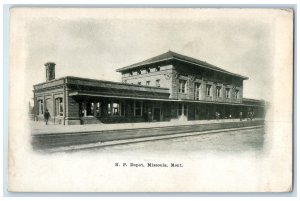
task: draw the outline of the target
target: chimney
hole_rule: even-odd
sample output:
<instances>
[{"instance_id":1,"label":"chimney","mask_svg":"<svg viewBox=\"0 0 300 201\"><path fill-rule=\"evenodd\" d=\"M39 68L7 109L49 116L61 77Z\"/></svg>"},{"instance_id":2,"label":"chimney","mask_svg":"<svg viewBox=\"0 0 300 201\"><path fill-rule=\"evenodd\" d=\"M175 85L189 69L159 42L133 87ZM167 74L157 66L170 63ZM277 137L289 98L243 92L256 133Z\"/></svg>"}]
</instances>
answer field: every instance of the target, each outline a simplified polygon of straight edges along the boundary
<instances>
[{"instance_id":1,"label":"chimney","mask_svg":"<svg viewBox=\"0 0 300 201\"><path fill-rule=\"evenodd\" d=\"M45 64L46 70L46 82L50 81L54 79L55 79L55 65L57 65L53 62L48 62Z\"/></svg>"}]
</instances>

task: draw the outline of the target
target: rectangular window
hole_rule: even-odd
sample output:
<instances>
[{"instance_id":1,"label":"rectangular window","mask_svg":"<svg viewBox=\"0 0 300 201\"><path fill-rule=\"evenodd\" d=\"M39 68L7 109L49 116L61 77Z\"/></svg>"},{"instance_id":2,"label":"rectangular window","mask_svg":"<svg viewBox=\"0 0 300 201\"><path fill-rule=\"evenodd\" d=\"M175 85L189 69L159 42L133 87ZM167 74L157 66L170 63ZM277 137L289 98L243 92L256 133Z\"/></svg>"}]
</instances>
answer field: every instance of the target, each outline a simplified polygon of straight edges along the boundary
<instances>
[{"instance_id":1,"label":"rectangular window","mask_svg":"<svg viewBox=\"0 0 300 201\"><path fill-rule=\"evenodd\" d=\"M111 103L108 103L107 107L108 111L107 110L109 116L110 114L111 116Z\"/></svg>"},{"instance_id":2,"label":"rectangular window","mask_svg":"<svg viewBox=\"0 0 300 201\"><path fill-rule=\"evenodd\" d=\"M94 102L91 102L91 113L93 113L95 107L94 106Z\"/></svg>"},{"instance_id":3,"label":"rectangular window","mask_svg":"<svg viewBox=\"0 0 300 201\"><path fill-rule=\"evenodd\" d=\"M216 86L216 97L221 97L221 86Z\"/></svg>"},{"instance_id":4,"label":"rectangular window","mask_svg":"<svg viewBox=\"0 0 300 201\"><path fill-rule=\"evenodd\" d=\"M235 90L235 99L238 99L239 97L239 90Z\"/></svg>"},{"instance_id":5,"label":"rectangular window","mask_svg":"<svg viewBox=\"0 0 300 201\"><path fill-rule=\"evenodd\" d=\"M140 75L141 74L141 70L137 70L137 74Z\"/></svg>"},{"instance_id":6,"label":"rectangular window","mask_svg":"<svg viewBox=\"0 0 300 201\"><path fill-rule=\"evenodd\" d=\"M160 79L157 79L156 82L156 87L160 87Z\"/></svg>"},{"instance_id":7,"label":"rectangular window","mask_svg":"<svg viewBox=\"0 0 300 201\"><path fill-rule=\"evenodd\" d=\"M112 114L115 115L119 115L120 109L120 105L117 103L113 103L112 106Z\"/></svg>"},{"instance_id":8,"label":"rectangular window","mask_svg":"<svg viewBox=\"0 0 300 201\"><path fill-rule=\"evenodd\" d=\"M150 81L146 81L146 86L150 86Z\"/></svg>"},{"instance_id":9,"label":"rectangular window","mask_svg":"<svg viewBox=\"0 0 300 201\"><path fill-rule=\"evenodd\" d=\"M96 105L96 116L100 116L100 111L101 113L100 108L100 102L97 102Z\"/></svg>"},{"instance_id":10,"label":"rectangular window","mask_svg":"<svg viewBox=\"0 0 300 201\"><path fill-rule=\"evenodd\" d=\"M201 88L201 84L199 83L195 83L195 100L200 100Z\"/></svg>"},{"instance_id":11,"label":"rectangular window","mask_svg":"<svg viewBox=\"0 0 300 201\"><path fill-rule=\"evenodd\" d=\"M121 105L119 103L115 102L111 103L108 103L108 115L110 115L119 116L121 111Z\"/></svg>"},{"instance_id":12,"label":"rectangular window","mask_svg":"<svg viewBox=\"0 0 300 201\"><path fill-rule=\"evenodd\" d=\"M185 80L179 80L179 92L182 93L186 93L187 89L187 81Z\"/></svg>"},{"instance_id":13,"label":"rectangular window","mask_svg":"<svg viewBox=\"0 0 300 201\"><path fill-rule=\"evenodd\" d=\"M147 68L146 71L148 73L150 73L150 68Z\"/></svg>"},{"instance_id":14,"label":"rectangular window","mask_svg":"<svg viewBox=\"0 0 300 201\"><path fill-rule=\"evenodd\" d=\"M225 93L225 98L230 98L230 88L226 88Z\"/></svg>"},{"instance_id":15,"label":"rectangular window","mask_svg":"<svg viewBox=\"0 0 300 201\"><path fill-rule=\"evenodd\" d=\"M158 65L155 69L155 71L160 71L160 67Z\"/></svg>"},{"instance_id":16,"label":"rectangular window","mask_svg":"<svg viewBox=\"0 0 300 201\"><path fill-rule=\"evenodd\" d=\"M211 96L211 87L212 85L207 84L206 87L206 94L207 96Z\"/></svg>"},{"instance_id":17,"label":"rectangular window","mask_svg":"<svg viewBox=\"0 0 300 201\"><path fill-rule=\"evenodd\" d=\"M139 101L135 101L135 116L141 116L142 114L142 103Z\"/></svg>"}]
</instances>

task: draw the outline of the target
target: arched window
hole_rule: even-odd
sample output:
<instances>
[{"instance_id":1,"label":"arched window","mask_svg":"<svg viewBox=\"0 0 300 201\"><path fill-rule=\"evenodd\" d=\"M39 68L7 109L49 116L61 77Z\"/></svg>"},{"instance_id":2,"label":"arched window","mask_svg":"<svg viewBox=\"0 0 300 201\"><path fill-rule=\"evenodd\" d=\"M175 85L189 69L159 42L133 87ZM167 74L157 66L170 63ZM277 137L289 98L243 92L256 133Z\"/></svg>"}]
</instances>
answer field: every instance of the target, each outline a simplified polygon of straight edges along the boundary
<instances>
[{"instance_id":1,"label":"arched window","mask_svg":"<svg viewBox=\"0 0 300 201\"><path fill-rule=\"evenodd\" d=\"M44 111L44 107L43 100L38 100L38 115L42 115Z\"/></svg>"},{"instance_id":2,"label":"arched window","mask_svg":"<svg viewBox=\"0 0 300 201\"><path fill-rule=\"evenodd\" d=\"M63 99L61 98L56 98L55 101L55 115L58 116L63 116Z\"/></svg>"},{"instance_id":3,"label":"arched window","mask_svg":"<svg viewBox=\"0 0 300 201\"><path fill-rule=\"evenodd\" d=\"M47 109L48 111L52 117L53 115L53 103L51 98L46 98L44 104L44 108L45 112Z\"/></svg>"}]
</instances>

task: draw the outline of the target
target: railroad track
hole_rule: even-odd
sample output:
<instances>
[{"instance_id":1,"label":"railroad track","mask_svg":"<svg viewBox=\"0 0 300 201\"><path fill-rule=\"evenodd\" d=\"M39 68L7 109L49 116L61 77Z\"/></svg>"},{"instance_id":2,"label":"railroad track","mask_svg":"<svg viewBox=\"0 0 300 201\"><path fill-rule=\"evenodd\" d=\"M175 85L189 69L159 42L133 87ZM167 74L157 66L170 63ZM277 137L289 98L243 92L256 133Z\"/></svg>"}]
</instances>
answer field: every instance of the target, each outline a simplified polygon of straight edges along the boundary
<instances>
[{"instance_id":1,"label":"railroad track","mask_svg":"<svg viewBox=\"0 0 300 201\"><path fill-rule=\"evenodd\" d=\"M44 150L62 147L81 145L95 143L104 143L132 139L138 139L155 137L181 134L188 133L193 133L214 130L237 128L256 126L263 125L264 121L263 120L259 121L231 122L221 123L203 124L197 125L174 126L150 128L130 129L119 130L97 131L85 132L67 133L69 132L61 133L45 134L41 133L32 135L32 145L34 149L39 150Z\"/></svg>"}]
</instances>

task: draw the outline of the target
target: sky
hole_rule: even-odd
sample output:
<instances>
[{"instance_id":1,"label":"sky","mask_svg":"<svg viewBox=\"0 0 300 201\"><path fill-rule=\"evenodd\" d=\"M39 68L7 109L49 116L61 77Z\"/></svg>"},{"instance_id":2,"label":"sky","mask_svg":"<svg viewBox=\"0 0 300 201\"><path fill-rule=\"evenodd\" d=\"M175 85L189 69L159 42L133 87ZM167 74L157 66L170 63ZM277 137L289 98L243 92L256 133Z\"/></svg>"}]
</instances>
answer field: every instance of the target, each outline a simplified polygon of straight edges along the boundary
<instances>
[{"instance_id":1,"label":"sky","mask_svg":"<svg viewBox=\"0 0 300 201\"><path fill-rule=\"evenodd\" d=\"M231 72L247 76L249 80L244 81L244 97L259 99L270 100L269 92L272 86L273 45L272 36L272 18L258 15L253 11L242 12L238 10L216 10L193 9L183 13L175 11L171 12L161 11L126 12L116 11L106 15L100 10L95 9L89 12L77 13L72 11L64 12L58 11L51 15L46 12L33 13L27 19L24 29L25 33L26 73L26 89L28 89L28 101L33 97L33 85L45 81L45 62L56 62L56 78L67 76L74 76L104 80L121 81L121 76L116 69L159 55L170 50L188 56L205 61Z\"/></svg>"}]
</instances>

